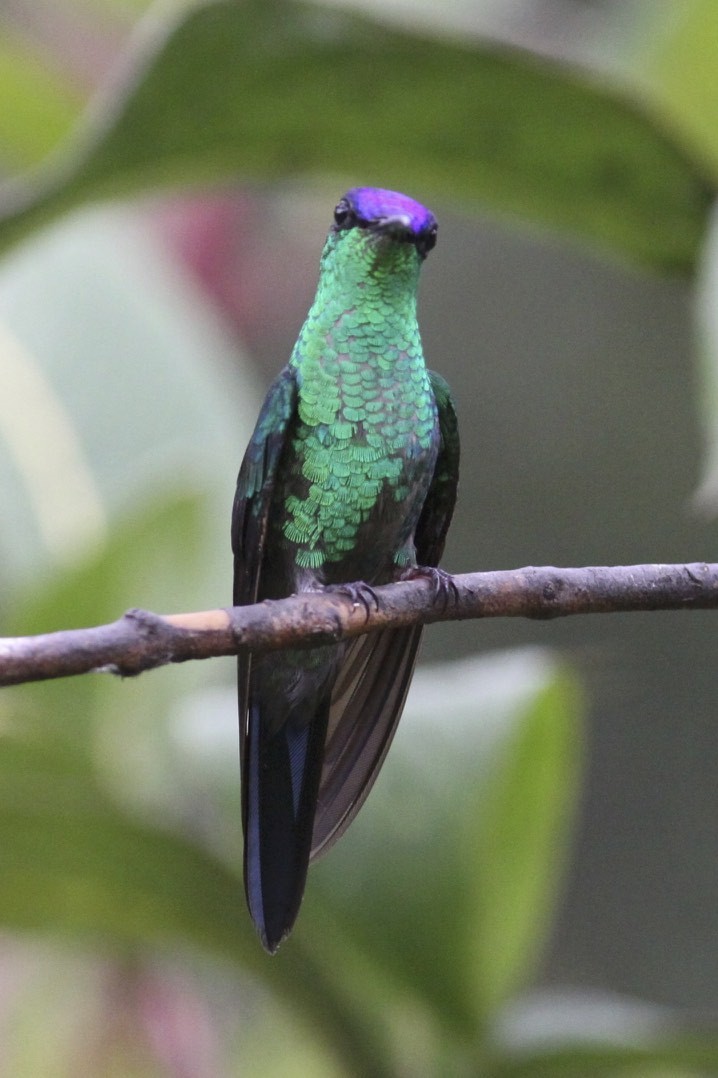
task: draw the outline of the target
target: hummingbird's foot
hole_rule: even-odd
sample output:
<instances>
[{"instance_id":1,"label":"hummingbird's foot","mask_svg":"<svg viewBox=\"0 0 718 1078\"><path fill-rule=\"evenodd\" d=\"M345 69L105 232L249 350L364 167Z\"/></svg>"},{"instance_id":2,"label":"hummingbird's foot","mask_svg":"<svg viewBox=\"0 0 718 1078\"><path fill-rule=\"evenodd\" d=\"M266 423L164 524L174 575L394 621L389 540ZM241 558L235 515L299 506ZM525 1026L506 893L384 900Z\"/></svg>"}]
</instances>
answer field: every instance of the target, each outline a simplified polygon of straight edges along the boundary
<instances>
[{"instance_id":1,"label":"hummingbird's foot","mask_svg":"<svg viewBox=\"0 0 718 1078\"><path fill-rule=\"evenodd\" d=\"M431 582L434 598L442 597L444 610L446 609L450 595L455 605L459 601L459 592L452 575L439 567L425 566L413 566L406 569L401 575L400 580L406 581L418 579L427 579Z\"/></svg>"},{"instance_id":2,"label":"hummingbird's foot","mask_svg":"<svg viewBox=\"0 0 718 1078\"><path fill-rule=\"evenodd\" d=\"M371 613L372 603L377 612L380 608L380 602L378 596L371 586L362 581L338 584L326 586L324 590L342 595L350 599L354 606L362 606L368 619Z\"/></svg>"}]
</instances>

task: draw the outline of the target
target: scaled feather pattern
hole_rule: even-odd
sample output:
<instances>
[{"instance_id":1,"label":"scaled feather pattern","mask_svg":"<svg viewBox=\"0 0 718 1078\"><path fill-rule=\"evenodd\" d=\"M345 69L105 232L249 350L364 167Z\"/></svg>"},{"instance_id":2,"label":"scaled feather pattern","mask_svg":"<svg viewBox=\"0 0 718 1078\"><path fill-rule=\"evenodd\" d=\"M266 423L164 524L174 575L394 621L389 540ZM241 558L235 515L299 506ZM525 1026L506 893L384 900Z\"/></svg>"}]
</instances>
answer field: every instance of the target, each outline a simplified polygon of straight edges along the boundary
<instances>
[{"instance_id":1,"label":"scaled feather pattern","mask_svg":"<svg viewBox=\"0 0 718 1078\"><path fill-rule=\"evenodd\" d=\"M456 416L447 383L426 368L416 314L417 290L421 265L436 241L437 223L431 211L401 193L368 187L352 188L338 203L322 255L316 296L289 360L269 390L239 472L232 524L235 605L333 586L356 590L397 580L407 573L437 569L454 506L458 479L459 443ZM324 853L345 831L372 787L397 727L414 668L422 627L386 630L342 644L269 655L243 656L238 660L245 887L250 912L264 947L272 954L290 932L300 908L309 862Z\"/></svg>"}]
</instances>

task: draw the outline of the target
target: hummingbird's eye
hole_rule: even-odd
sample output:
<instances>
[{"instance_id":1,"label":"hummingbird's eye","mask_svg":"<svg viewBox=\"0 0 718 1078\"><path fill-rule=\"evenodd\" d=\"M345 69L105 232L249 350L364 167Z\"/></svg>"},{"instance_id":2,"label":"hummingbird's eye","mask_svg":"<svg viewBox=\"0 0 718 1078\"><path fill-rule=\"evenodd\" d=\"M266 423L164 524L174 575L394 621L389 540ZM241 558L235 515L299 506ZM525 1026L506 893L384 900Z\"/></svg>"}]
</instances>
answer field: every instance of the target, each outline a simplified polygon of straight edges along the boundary
<instances>
[{"instance_id":1,"label":"hummingbird's eye","mask_svg":"<svg viewBox=\"0 0 718 1078\"><path fill-rule=\"evenodd\" d=\"M427 254L436 245L438 228L435 222L429 229L421 233L417 241L417 248L423 259Z\"/></svg>"},{"instance_id":2,"label":"hummingbird's eye","mask_svg":"<svg viewBox=\"0 0 718 1078\"><path fill-rule=\"evenodd\" d=\"M357 220L354 212L348 203L345 199L341 199L334 210L334 219L337 227L344 229L353 227Z\"/></svg>"}]
</instances>

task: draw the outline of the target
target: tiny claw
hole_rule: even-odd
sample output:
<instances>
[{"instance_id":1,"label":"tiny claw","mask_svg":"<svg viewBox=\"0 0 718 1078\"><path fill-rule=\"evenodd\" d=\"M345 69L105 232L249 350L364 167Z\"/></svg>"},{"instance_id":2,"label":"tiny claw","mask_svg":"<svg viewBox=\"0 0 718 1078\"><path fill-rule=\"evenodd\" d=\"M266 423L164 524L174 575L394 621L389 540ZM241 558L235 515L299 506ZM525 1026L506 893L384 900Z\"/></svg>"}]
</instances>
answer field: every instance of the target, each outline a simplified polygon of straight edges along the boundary
<instances>
[{"instance_id":1,"label":"tiny claw","mask_svg":"<svg viewBox=\"0 0 718 1078\"><path fill-rule=\"evenodd\" d=\"M443 608L446 609L450 595L456 605L459 601L459 591L452 575L439 567L427 566L412 566L403 572L400 579L405 581L417 579L427 579L432 583L433 597L437 598L441 594L443 601Z\"/></svg>"},{"instance_id":2,"label":"tiny claw","mask_svg":"<svg viewBox=\"0 0 718 1078\"><path fill-rule=\"evenodd\" d=\"M371 606L373 602L376 612L381 608L379 598L371 586L362 581L327 586L325 590L340 594L349 598L355 607L363 606L368 621L371 613Z\"/></svg>"}]
</instances>

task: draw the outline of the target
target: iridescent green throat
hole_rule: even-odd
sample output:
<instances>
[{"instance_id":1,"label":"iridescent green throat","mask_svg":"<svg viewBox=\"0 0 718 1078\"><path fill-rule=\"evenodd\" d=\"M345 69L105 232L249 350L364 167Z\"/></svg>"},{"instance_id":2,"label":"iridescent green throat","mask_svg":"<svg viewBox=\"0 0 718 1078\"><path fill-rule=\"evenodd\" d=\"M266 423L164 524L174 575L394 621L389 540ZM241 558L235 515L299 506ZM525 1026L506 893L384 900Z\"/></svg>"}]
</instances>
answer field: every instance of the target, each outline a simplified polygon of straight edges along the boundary
<instances>
[{"instance_id":1,"label":"iridescent green throat","mask_svg":"<svg viewBox=\"0 0 718 1078\"><path fill-rule=\"evenodd\" d=\"M322 269L316 297L289 362L298 370L300 419L291 449L302 475L287 499L283 534L295 547L296 564L311 571L342 560L355 548L359 528L369 517L380 496L397 502L397 520L415 479L410 463L430 450L435 421L435 406L424 361L416 314L416 293L420 264L417 252L409 243L374 243L370 237L330 235L322 259ZM406 560L406 551L397 548L394 559L400 564Z\"/></svg>"}]
</instances>

